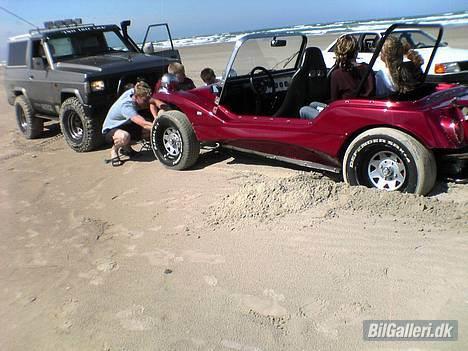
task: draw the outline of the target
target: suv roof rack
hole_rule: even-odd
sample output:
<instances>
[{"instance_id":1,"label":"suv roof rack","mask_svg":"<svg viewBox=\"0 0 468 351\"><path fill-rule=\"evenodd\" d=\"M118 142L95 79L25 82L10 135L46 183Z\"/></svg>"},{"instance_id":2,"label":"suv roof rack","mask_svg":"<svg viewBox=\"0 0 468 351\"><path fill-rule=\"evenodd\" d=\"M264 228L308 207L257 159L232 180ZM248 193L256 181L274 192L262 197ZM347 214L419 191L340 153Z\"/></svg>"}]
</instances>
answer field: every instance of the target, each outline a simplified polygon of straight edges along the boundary
<instances>
[{"instance_id":1,"label":"suv roof rack","mask_svg":"<svg viewBox=\"0 0 468 351\"><path fill-rule=\"evenodd\" d=\"M40 28L32 29L28 32L31 34L40 33L43 31L48 31L52 30L57 29L76 28L84 26L94 26L94 23L84 24L82 23L82 19L80 18L77 18L73 19L68 19L49 21L44 22L44 28Z\"/></svg>"}]
</instances>

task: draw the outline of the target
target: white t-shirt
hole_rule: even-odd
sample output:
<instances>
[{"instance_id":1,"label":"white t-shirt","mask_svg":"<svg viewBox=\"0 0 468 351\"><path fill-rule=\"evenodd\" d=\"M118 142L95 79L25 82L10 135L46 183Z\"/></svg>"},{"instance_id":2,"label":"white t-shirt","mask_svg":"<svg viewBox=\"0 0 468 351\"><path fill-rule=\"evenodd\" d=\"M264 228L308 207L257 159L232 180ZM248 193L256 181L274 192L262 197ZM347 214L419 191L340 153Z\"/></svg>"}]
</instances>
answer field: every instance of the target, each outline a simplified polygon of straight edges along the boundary
<instances>
[{"instance_id":1,"label":"white t-shirt","mask_svg":"<svg viewBox=\"0 0 468 351\"><path fill-rule=\"evenodd\" d=\"M390 72L389 72L387 68L378 71L375 76L376 84L376 96L379 97L385 97L395 92L396 88L391 78Z\"/></svg>"}]
</instances>

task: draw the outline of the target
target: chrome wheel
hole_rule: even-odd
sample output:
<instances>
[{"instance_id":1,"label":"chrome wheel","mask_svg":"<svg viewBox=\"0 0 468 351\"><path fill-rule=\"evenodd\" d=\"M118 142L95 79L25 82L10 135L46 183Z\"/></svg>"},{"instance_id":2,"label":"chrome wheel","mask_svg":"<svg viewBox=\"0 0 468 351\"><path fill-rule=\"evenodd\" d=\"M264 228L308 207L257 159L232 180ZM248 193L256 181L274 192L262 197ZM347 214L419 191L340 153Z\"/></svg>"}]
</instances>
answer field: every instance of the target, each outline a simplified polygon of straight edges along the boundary
<instances>
[{"instance_id":1,"label":"chrome wheel","mask_svg":"<svg viewBox=\"0 0 468 351\"><path fill-rule=\"evenodd\" d=\"M391 151L382 151L373 155L370 160L368 166L368 175L371 182L378 189L390 191L398 190L405 182L407 174L406 168L401 158Z\"/></svg>"},{"instance_id":2,"label":"chrome wheel","mask_svg":"<svg viewBox=\"0 0 468 351\"><path fill-rule=\"evenodd\" d=\"M182 139L178 130L172 127L169 127L164 131L163 136L163 144L166 151L170 156L175 157L179 156L182 152Z\"/></svg>"},{"instance_id":3,"label":"chrome wheel","mask_svg":"<svg viewBox=\"0 0 468 351\"><path fill-rule=\"evenodd\" d=\"M23 108L19 107L17 107L17 113L19 125L20 128L23 133L26 131L28 124L27 126L27 122L25 114Z\"/></svg>"}]
</instances>

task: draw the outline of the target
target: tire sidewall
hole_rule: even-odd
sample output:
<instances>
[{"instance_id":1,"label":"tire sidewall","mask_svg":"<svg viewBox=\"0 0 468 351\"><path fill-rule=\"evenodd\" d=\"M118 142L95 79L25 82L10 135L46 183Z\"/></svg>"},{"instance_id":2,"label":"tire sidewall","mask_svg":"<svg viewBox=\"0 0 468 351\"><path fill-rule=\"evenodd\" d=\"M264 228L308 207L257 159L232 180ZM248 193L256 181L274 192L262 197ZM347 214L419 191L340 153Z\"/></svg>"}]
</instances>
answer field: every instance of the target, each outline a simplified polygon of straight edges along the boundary
<instances>
[{"instance_id":1,"label":"tire sidewall","mask_svg":"<svg viewBox=\"0 0 468 351\"><path fill-rule=\"evenodd\" d=\"M345 167L347 181L351 185L361 185L369 187L375 187L370 180L368 176L368 165L371 158L379 151L390 151L396 154L403 162L406 169L406 177L403 184L397 191L414 193L418 185L418 172L415 159L409 149L395 138L385 135L370 135L362 138L352 146L346 161Z\"/></svg>"},{"instance_id":2,"label":"tire sidewall","mask_svg":"<svg viewBox=\"0 0 468 351\"><path fill-rule=\"evenodd\" d=\"M24 95L20 95L16 97L14 104L16 121L19 131L28 139L33 139L39 137L43 130L43 120L36 117L33 109L28 99ZM21 120L23 117L25 126L22 125ZM20 117L21 112L24 116Z\"/></svg>"},{"instance_id":3,"label":"tire sidewall","mask_svg":"<svg viewBox=\"0 0 468 351\"><path fill-rule=\"evenodd\" d=\"M27 117L26 114L27 113L24 108L23 104L21 102L17 101L15 104L15 110L16 120L18 128L23 135L27 136L28 129L27 131L27 128L29 127L24 128L21 122L20 113L22 112L23 113L26 124L28 123Z\"/></svg>"},{"instance_id":4,"label":"tire sidewall","mask_svg":"<svg viewBox=\"0 0 468 351\"><path fill-rule=\"evenodd\" d=\"M178 124L176 120L162 115L157 120L152 129L151 134L151 142L154 154L160 162L169 167L175 167L180 164L184 157L184 153L186 145L187 136L183 134L183 132ZM166 150L163 144L163 133L169 128L175 128L180 137L181 141L181 150L180 154L176 157L169 155Z\"/></svg>"}]
</instances>

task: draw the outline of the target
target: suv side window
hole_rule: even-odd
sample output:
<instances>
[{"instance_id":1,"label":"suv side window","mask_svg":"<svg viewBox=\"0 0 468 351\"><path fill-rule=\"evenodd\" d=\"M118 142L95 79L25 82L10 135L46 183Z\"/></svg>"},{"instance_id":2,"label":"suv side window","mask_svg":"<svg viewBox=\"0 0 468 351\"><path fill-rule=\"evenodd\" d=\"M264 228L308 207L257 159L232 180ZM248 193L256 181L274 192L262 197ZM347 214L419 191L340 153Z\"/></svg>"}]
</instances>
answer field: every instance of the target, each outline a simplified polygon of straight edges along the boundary
<instances>
[{"instance_id":1,"label":"suv side window","mask_svg":"<svg viewBox=\"0 0 468 351\"><path fill-rule=\"evenodd\" d=\"M19 42L14 42L10 43L9 47L8 62L8 66L25 66L26 64L26 57L27 41L17 41Z\"/></svg>"},{"instance_id":2,"label":"suv side window","mask_svg":"<svg viewBox=\"0 0 468 351\"><path fill-rule=\"evenodd\" d=\"M32 42L31 68L33 69L44 70L47 66L48 65L43 46L40 40L36 40Z\"/></svg>"}]
</instances>

